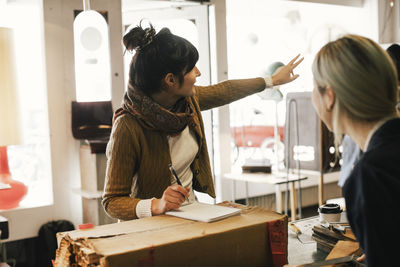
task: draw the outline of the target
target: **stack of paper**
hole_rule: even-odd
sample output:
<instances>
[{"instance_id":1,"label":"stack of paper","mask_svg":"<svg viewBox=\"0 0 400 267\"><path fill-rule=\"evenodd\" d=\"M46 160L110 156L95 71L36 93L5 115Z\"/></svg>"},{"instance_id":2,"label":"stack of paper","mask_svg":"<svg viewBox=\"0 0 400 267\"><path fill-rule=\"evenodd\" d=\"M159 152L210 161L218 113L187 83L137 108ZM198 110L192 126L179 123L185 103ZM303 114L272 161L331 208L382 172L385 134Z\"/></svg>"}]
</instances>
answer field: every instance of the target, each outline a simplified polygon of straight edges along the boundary
<instances>
[{"instance_id":1,"label":"stack of paper","mask_svg":"<svg viewBox=\"0 0 400 267\"><path fill-rule=\"evenodd\" d=\"M186 219L204 222L211 222L220 220L231 216L236 215L241 213L241 209L234 208L222 206L203 203L195 202L187 205L182 206L177 210L173 210L166 212L166 214Z\"/></svg>"}]
</instances>

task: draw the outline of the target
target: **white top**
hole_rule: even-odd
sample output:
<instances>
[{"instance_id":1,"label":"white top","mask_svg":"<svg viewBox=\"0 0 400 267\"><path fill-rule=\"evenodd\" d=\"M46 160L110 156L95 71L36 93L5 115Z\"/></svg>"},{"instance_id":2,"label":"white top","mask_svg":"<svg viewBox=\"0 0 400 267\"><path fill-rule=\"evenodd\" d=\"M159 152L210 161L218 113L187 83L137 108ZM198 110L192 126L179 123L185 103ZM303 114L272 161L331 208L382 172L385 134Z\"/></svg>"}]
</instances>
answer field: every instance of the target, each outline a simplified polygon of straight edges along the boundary
<instances>
[{"instance_id":1,"label":"white top","mask_svg":"<svg viewBox=\"0 0 400 267\"><path fill-rule=\"evenodd\" d=\"M343 152L342 153L343 164L341 165L339 181L338 180L338 184L341 188L342 187L352 171L353 168L355 164L358 160L360 155L360 149L356 143L352 140L350 136L346 135L345 135L342 141Z\"/></svg>"},{"instance_id":2,"label":"white top","mask_svg":"<svg viewBox=\"0 0 400 267\"><path fill-rule=\"evenodd\" d=\"M190 166L198 152L199 148L195 135L195 134L190 131L188 125L179 135L171 137L169 135L168 140L172 164L184 188L190 187L190 191L189 202L195 201L195 196L192 187L192 182L193 174L191 170ZM138 218L151 217L151 207L152 199L146 199L138 202L136 209L136 214ZM177 183L175 178L171 173L171 185L175 184ZM134 183L133 188L133 192L137 192L136 183ZM134 177L135 182L137 177Z\"/></svg>"}]
</instances>

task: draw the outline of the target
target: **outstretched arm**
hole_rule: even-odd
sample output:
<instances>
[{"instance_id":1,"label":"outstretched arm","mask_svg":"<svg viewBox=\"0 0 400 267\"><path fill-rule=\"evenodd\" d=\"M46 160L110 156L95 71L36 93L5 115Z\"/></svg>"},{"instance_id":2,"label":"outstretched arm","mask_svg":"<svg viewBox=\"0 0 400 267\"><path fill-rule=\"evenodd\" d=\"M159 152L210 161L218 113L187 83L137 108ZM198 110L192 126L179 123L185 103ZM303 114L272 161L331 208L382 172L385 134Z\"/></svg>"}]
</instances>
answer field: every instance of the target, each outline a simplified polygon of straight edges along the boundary
<instances>
[{"instance_id":1,"label":"outstretched arm","mask_svg":"<svg viewBox=\"0 0 400 267\"><path fill-rule=\"evenodd\" d=\"M227 104L258 92L260 92L266 88L270 88L273 86L285 84L291 82L299 77L299 74L294 74L294 69L303 61L303 57L299 59L299 54L287 64L279 68L270 76L263 78L229 80L210 86L196 86L196 94L201 110L205 110L221 106Z\"/></svg>"}]
</instances>

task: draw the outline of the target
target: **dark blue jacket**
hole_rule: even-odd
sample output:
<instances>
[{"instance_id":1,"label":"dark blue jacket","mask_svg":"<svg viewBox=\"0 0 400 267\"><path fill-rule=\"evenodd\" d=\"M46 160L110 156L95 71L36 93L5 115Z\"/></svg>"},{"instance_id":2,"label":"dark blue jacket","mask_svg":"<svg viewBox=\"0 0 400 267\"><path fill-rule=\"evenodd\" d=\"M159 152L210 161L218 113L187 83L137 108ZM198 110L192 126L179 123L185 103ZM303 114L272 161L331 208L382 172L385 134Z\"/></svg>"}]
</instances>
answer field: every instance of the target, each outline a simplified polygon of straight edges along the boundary
<instances>
[{"instance_id":1,"label":"dark blue jacket","mask_svg":"<svg viewBox=\"0 0 400 267\"><path fill-rule=\"evenodd\" d=\"M371 139L366 152L362 154L359 160L343 187L343 193L346 203L347 214L350 225L366 256L366 262L368 267L377 266L399 266L400 240L400 125L400 119L396 118L388 121L381 126L373 135Z\"/></svg>"}]
</instances>

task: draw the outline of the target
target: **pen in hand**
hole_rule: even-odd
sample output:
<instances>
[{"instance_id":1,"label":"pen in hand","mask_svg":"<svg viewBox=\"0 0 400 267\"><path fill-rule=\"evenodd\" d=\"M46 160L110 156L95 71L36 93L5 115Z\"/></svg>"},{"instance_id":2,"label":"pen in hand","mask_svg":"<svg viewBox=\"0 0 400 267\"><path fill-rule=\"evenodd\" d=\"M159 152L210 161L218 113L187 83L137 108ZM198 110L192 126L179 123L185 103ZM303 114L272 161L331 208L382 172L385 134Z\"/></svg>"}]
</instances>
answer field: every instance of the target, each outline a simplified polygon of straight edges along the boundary
<instances>
[{"instance_id":1,"label":"pen in hand","mask_svg":"<svg viewBox=\"0 0 400 267\"><path fill-rule=\"evenodd\" d=\"M177 182L177 184L183 187L181 182L176 172L171 163L169 164L169 168L171 172L175 178ZM185 200L188 200L188 198L184 195Z\"/></svg>"},{"instance_id":2,"label":"pen in hand","mask_svg":"<svg viewBox=\"0 0 400 267\"><path fill-rule=\"evenodd\" d=\"M176 179L178 185L182 186L180 179L179 179L177 174L171 163L169 164L169 168L171 172L174 176Z\"/></svg>"}]
</instances>

